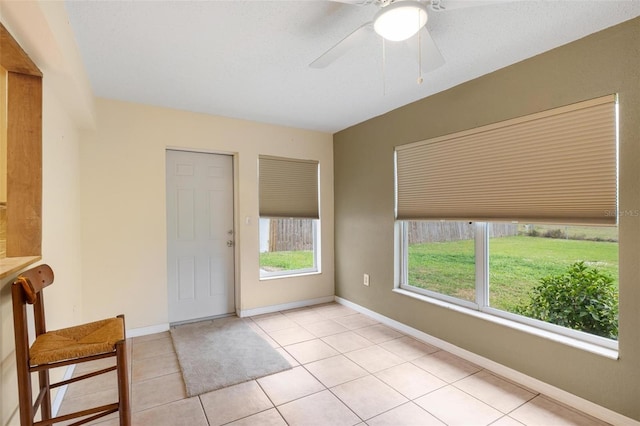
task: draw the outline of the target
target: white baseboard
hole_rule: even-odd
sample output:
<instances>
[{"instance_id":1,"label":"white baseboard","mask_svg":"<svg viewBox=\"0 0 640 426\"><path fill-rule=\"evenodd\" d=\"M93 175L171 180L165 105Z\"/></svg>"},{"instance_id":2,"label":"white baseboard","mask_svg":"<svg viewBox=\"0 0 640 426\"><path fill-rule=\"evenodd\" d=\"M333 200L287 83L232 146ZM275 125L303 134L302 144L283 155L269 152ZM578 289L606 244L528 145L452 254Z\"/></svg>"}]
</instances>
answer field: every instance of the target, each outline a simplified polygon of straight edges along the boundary
<instances>
[{"instance_id":1,"label":"white baseboard","mask_svg":"<svg viewBox=\"0 0 640 426\"><path fill-rule=\"evenodd\" d=\"M281 311L315 305L319 304L332 302L335 300L334 296L323 297L292 302L283 304L266 306L262 307L245 310L236 310L237 316L242 318Z\"/></svg>"},{"instance_id":2,"label":"white baseboard","mask_svg":"<svg viewBox=\"0 0 640 426\"><path fill-rule=\"evenodd\" d=\"M169 330L169 323L161 324L145 327L126 330L126 334L127 338L138 337L151 334L154 334L167 331Z\"/></svg>"},{"instance_id":3,"label":"white baseboard","mask_svg":"<svg viewBox=\"0 0 640 426\"><path fill-rule=\"evenodd\" d=\"M236 315L239 317L246 317L298 308L320 304L334 302L336 298L333 296L327 296L323 297L298 301L283 304L273 305L245 310L236 309ZM168 331L170 328L170 323L165 323L152 326L126 330L126 334L128 338L136 337Z\"/></svg>"},{"instance_id":4,"label":"white baseboard","mask_svg":"<svg viewBox=\"0 0 640 426\"><path fill-rule=\"evenodd\" d=\"M609 423L622 426L640 426L640 422L587 400L498 363L430 335L342 298L335 296L336 302L367 315L388 326L402 332L426 343L444 350L517 383L585 413Z\"/></svg>"}]
</instances>

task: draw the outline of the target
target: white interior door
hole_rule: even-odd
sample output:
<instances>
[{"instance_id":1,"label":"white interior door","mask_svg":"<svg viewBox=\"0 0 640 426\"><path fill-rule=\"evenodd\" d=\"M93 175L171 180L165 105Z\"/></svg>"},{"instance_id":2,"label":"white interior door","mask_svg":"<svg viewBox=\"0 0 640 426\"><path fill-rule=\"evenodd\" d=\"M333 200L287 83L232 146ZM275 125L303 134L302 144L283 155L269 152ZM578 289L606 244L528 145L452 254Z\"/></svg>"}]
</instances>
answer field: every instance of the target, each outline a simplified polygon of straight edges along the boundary
<instances>
[{"instance_id":1,"label":"white interior door","mask_svg":"<svg viewBox=\"0 0 640 426\"><path fill-rule=\"evenodd\" d=\"M234 285L233 172L232 156L171 150L167 150L166 174L167 180L168 295L169 305L169 319L171 323L231 313L235 311Z\"/></svg>"}]
</instances>

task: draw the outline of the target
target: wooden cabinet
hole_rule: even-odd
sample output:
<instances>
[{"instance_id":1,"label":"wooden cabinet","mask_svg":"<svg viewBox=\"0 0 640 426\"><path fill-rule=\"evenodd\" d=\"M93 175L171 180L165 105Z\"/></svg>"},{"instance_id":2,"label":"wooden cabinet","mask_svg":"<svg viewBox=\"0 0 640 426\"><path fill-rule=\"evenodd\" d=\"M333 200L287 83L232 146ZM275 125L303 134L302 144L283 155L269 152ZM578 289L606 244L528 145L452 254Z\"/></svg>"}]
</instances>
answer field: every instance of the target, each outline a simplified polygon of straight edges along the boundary
<instances>
[{"instance_id":1,"label":"wooden cabinet","mask_svg":"<svg viewBox=\"0 0 640 426\"><path fill-rule=\"evenodd\" d=\"M5 68L0 65L0 259L6 258L6 213L7 191L7 84L8 74Z\"/></svg>"},{"instance_id":2,"label":"wooden cabinet","mask_svg":"<svg viewBox=\"0 0 640 426\"><path fill-rule=\"evenodd\" d=\"M0 85L0 101L3 107L0 111L0 133L0 223L0 250L3 244L1 240L4 235L5 258L0 260L0 277L9 273L17 267L24 266L38 259L41 254L42 225L42 74L1 23L0 25L0 65L3 69L0 76L3 81Z\"/></svg>"}]
</instances>

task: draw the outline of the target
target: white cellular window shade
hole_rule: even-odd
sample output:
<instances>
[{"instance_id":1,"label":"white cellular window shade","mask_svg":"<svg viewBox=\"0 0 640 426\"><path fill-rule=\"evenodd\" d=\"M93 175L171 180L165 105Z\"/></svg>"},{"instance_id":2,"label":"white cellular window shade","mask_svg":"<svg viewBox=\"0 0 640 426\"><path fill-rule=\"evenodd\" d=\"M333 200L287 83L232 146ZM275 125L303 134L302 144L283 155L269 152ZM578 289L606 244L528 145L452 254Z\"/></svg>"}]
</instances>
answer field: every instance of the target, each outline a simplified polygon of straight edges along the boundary
<instances>
[{"instance_id":1,"label":"white cellular window shade","mask_svg":"<svg viewBox=\"0 0 640 426\"><path fill-rule=\"evenodd\" d=\"M455 220L544 222L615 225L617 218L617 143L616 94L437 138L396 147L396 217L401 220Z\"/></svg>"},{"instance_id":2,"label":"white cellular window shade","mask_svg":"<svg viewBox=\"0 0 640 426\"><path fill-rule=\"evenodd\" d=\"M264 156L259 156L259 207L260 217L308 218L313 219L319 219L318 186L318 162L314 161Z\"/></svg>"}]
</instances>

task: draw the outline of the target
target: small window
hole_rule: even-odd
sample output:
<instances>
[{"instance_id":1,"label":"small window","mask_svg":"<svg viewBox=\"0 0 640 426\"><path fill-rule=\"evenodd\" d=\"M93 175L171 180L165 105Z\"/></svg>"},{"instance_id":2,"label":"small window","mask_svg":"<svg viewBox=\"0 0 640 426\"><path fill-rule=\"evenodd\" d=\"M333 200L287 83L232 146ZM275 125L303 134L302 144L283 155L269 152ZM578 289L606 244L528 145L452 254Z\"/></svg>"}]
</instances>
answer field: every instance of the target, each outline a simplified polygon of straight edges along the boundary
<instances>
[{"instance_id":1,"label":"small window","mask_svg":"<svg viewBox=\"0 0 640 426\"><path fill-rule=\"evenodd\" d=\"M282 218L260 218L260 274L261 278L298 274L318 272L318 258L316 248L318 221L314 219Z\"/></svg>"},{"instance_id":2,"label":"small window","mask_svg":"<svg viewBox=\"0 0 640 426\"><path fill-rule=\"evenodd\" d=\"M318 189L319 173L319 162L312 160L297 159L265 156L260 156L258 167L259 172L260 256L259 265L261 278L267 278L319 272L318 239L320 223L319 193Z\"/></svg>"}]
</instances>

